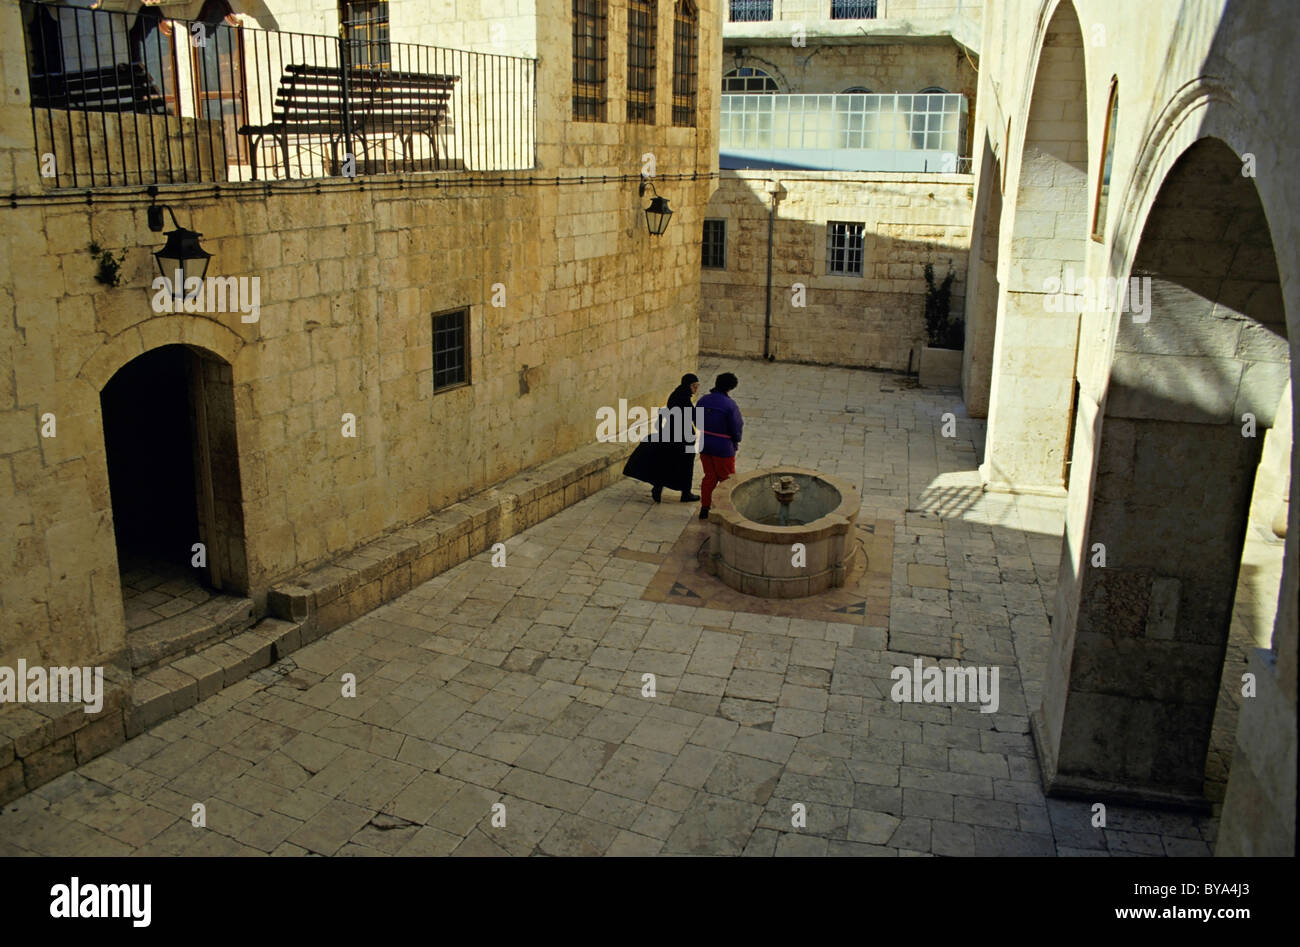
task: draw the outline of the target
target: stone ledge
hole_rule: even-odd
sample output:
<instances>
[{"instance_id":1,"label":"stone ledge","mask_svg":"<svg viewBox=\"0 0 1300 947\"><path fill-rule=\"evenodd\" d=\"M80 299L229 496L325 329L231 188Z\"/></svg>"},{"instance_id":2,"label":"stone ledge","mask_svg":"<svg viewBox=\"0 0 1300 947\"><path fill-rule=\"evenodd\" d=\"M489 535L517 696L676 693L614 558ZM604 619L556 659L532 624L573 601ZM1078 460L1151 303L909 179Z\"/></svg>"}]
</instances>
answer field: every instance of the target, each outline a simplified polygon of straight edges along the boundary
<instances>
[{"instance_id":1,"label":"stone ledge","mask_svg":"<svg viewBox=\"0 0 1300 947\"><path fill-rule=\"evenodd\" d=\"M118 665L106 664L103 668L104 678L101 710L87 714L84 703L16 703L0 705L0 804L4 804L82 764L124 742L124 715L130 699L131 673Z\"/></svg>"},{"instance_id":2,"label":"stone ledge","mask_svg":"<svg viewBox=\"0 0 1300 947\"><path fill-rule=\"evenodd\" d=\"M267 603L269 613L283 620L301 624L304 645L358 617L497 543L547 518L620 478L622 464L634 445L626 443L598 443L585 446L532 469L404 527L398 528L342 557L270 588Z\"/></svg>"},{"instance_id":3,"label":"stone ledge","mask_svg":"<svg viewBox=\"0 0 1300 947\"><path fill-rule=\"evenodd\" d=\"M192 655L179 658L135 680L130 701L125 713L125 732L128 739L211 696L255 672L271 665L302 646L303 640L299 625L268 617L250 630L225 641L214 643Z\"/></svg>"}]
</instances>

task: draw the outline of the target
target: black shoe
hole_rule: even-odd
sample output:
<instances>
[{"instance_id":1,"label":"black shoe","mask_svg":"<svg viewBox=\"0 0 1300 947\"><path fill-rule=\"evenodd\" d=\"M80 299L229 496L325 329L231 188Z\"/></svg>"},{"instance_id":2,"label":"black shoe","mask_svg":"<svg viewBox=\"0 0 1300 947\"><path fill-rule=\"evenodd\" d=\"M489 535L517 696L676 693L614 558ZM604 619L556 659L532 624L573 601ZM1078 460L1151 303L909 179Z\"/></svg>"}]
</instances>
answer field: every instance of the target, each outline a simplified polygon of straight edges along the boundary
<instances>
[{"instance_id":1,"label":"black shoe","mask_svg":"<svg viewBox=\"0 0 1300 947\"><path fill-rule=\"evenodd\" d=\"M656 486L652 488L652 498L655 503L661 503L662 487L660 486Z\"/></svg>"},{"instance_id":2,"label":"black shoe","mask_svg":"<svg viewBox=\"0 0 1300 947\"><path fill-rule=\"evenodd\" d=\"M705 507L702 507L699 516L699 520L707 520L709 515L709 508Z\"/></svg>"},{"instance_id":3,"label":"black shoe","mask_svg":"<svg viewBox=\"0 0 1300 947\"><path fill-rule=\"evenodd\" d=\"M681 502L693 502L701 500L699 496L686 492L681 495Z\"/></svg>"}]
</instances>

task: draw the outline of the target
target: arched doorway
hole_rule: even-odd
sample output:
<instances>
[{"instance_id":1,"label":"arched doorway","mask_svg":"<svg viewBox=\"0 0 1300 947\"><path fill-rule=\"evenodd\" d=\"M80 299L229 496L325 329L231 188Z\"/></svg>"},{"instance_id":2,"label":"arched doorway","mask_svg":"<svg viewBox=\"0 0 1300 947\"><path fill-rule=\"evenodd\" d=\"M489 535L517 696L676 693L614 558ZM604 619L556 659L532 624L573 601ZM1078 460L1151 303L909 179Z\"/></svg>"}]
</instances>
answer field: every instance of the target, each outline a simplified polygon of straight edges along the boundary
<instances>
[{"instance_id":1,"label":"arched doorway","mask_svg":"<svg viewBox=\"0 0 1300 947\"><path fill-rule=\"evenodd\" d=\"M1080 315L1069 289L1084 277L1088 227L1088 155L1086 79L1082 30L1071 2L1059 4L1045 33L1035 76L1015 189L1015 201L1006 278L999 291L989 402L986 460L980 471L990 488L1061 494L1066 477L1069 434L1073 425L1077 349Z\"/></svg>"},{"instance_id":2,"label":"arched doorway","mask_svg":"<svg viewBox=\"0 0 1300 947\"><path fill-rule=\"evenodd\" d=\"M206 350L184 345L168 345L144 353L120 368L104 386L100 396L111 504L129 633L173 617L204 603L213 592L245 593L248 588L231 369L227 363Z\"/></svg>"},{"instance_id":3,"label":"arched doorway","mask_svg":"<svg viewBox=\"0 0 1300 947\"><path fill-rule=\"evenodd\" d=\"M1142 230L1130 277L1150 282L1147 312L1121 314L1102 416L1095 424L1096 473L1089 487L1082 563L1064 557L1042 710L1035 720L1035 734L1049 792L1202 807L1207 750L1218 699L1252 496L1264 440L1287 385L1290 368L1283 298L1270 230L1253 179L1241 176L1242 160L1219 139L1203 138L1188 148L1167 174Z\"/></svg>"}]
</instances>

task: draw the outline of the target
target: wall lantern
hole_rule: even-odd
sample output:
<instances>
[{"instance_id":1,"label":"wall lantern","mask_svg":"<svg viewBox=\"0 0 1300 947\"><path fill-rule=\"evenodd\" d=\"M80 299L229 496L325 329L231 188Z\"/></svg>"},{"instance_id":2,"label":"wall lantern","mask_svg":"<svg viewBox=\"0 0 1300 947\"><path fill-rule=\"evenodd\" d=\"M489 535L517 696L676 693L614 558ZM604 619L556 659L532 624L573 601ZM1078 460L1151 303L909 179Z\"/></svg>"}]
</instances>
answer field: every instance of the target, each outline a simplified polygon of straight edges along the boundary
<instances>
[{"instance_id":1,"label":"wall lantern","mask_svg":"<svg viewBox=\"0 0 1300 947\"><path fill-rule=\"evenodd\" d=\"M165 245L154 254L162 277L169 281L174 299L181 299L185 297L184 287L196 278L201 282L206 275L211 256L199 243L200 233L181 227L170 207L166 205L150 205L147 210L149 229L154 232L161 232L164 226L163 213L164 209L170 215L175 229L167 232Z\"/></svg>"},{"instance_id":2,"label":"wall lantern","mask_svg":"<svg viewBox=\"0 0 1300 947\"><path fill-rule=\"evenodd\" d=\"M650 204L645 210L647 225L650 234L654 236L662 236L673 213L666 198L659 196L652 182L643 176L638 193L643 196L648 186L655 193Z\"/></svg>"}]
</instances>

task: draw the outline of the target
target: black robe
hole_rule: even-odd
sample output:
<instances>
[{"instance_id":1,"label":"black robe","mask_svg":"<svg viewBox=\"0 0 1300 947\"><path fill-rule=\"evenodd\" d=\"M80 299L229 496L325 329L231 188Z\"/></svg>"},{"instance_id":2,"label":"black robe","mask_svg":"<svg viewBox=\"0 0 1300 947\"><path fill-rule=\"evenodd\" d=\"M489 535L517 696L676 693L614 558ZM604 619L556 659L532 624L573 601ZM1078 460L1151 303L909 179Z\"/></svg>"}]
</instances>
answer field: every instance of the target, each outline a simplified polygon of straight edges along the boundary
<instances>
[{"instance_id":1,"label":"black robe","mask_svg":"<svg viewBox=\"0 0 1300 947\"><path fill-rule=\"evenodd\" d=\"M694 416L690 385L679 385L668 398L667 407L682 409L685 431L677 432L673 423L664 423L668 419L660 419L659 440L648 438L639 444L627 461L623 471L624 475L664 488L686 492L690 491L694 475L694 467L697 454L686 449L694 447L696 438L692 422ZM677 440L669 440L676 435Z\"/></svg>"}]
</instances>

